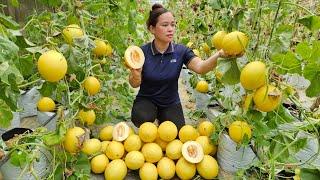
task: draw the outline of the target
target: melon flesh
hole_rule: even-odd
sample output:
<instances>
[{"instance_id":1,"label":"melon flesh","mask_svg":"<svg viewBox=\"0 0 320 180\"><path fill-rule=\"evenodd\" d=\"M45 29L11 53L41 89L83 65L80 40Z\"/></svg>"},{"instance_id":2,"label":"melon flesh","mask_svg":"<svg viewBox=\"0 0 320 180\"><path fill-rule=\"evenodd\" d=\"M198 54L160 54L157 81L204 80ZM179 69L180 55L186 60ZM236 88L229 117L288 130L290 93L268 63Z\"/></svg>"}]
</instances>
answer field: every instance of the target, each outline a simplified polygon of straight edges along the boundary
<instances>
[{"instance_id":1,"label":"melon flesh","mask_svg":"<svg viewBox=\"0 0 320 180\"><path fill-rule=\"evenodd\" d=\"M191 163L198 163L203 159L204 155L202 145L195 141L188 141L182 145L182 154L185 159L186 160Z\"/></svg>"},{"instance_id":2,"label":"melon flesh","mask_svg":"<svg viewBox=\"0 0 320 180\"><path fill-rule=\"evenodd\" d=\"M113 129L112 135L114 140L120 142L126 140L129 135L130 128L129 127L125 122L121 122L117 124L116 124Z\"/></svg>"},{"instance_id":3,"label":"melon flesh","mask_svg":"<svg viewBox=\"0 0 320 180\"><path fill-rule=\"evenodd\" d=\"M129 46L126 50L125 52L125 56L124 57L126 65L133 69L138 69L142 68L143 64L144 64L145 58L144 54L141 48L137 46Z\"/></svg>"}]
</instances>

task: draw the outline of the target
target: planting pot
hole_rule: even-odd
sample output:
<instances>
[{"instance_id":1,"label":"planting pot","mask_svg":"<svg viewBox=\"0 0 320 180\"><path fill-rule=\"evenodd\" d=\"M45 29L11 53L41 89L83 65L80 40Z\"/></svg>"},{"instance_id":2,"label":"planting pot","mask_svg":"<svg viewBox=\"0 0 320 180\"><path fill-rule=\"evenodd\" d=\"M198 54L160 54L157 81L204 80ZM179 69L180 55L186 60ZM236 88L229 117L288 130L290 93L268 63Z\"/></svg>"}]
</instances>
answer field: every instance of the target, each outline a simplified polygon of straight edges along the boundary
<instances>
[{"instance_id":1,"label":"planting pot","mask_svg":"<svg viewBox=\"0 0 320 180\"><path fill-rule=\"evenodd\" d=\"M205 113L206 113L208 119L213 120L215 120L221 113L222 115L222 109L218 107L214 106L216 107L210 107L212 106L208 105L208 108L205 109Z\"/></svg>"},{"instance_id":2,"label":"planting pot","mask_svg":"<svg viewBox=\"0 0 320 180\"><path fill-rule=\"evenodd\" d=\"M0 128L0 135L13 128L20 127L20 113L18 112L13 112L13 120L12 118L11 123L9 127L5 128Z\"/></svg>"},{"instance_id":3,"label":"planting pot","mask_svg":"<svg viewBox=\"0 0 320 180\"><path fill-rule=\"evenodd\" d=\"M201 93L196 90L194 90L193 93L195 100L196 104L196 108L200 110L206 110L208 105L210 101L210 95L209 95L205 93Z\"/></svg>"},{"instance_id":4,"label":"planting pot","mask_svg":"<svg viewBox=\"0 0 320 180\"><path fill-rule=\"evenodd\" d=\"M57 119L58 118L57 113L53 112L43 112L37 111L37 118L40 125L40 126L45 127L49 130L47 131L54 131L56 129L56 125Z\"/></svg>"},{"instance_id":5,"label":"planting pot","mask_svg":"<svg viewBox=\"0 0 320 180\"><path fill-rule=\"evenodd\" d=\"M298 151L294 156L297 160L297 161L301 163L301 167L304 168L313 168L320 169L320 162L319 147L320 149L318 138L320 137L317 137L311 134L304 131L299 131L298 135L297 133L297 138L307 138L307 142L306 146Z\"/></svg>"},{"instance_id":6,"label":"planting pot","mask_svg":"<svg viewBox=\"0 0 320 180\"><path fill-rule=\"evenodd\" d=\"M222 133L219 138L219 144L217 154L217 160L219 164L219 167L224 170L223 171L231 174L235 174L238 170L242 169L246 169L248 168L256 162L258 161L258 158L250 147L242 147L238 149L237 148L237 144L226 134Z\"/></svg>"},{"instance_id":7,"label":"planting pot","mask_svg":"<svg viewBox=\"0 0 320 180\"><path fill-rule=\"evenodd\" d=\"M180 73L180 78L182 79L182 83L185 84L186 84L189 78L188 79L189 76L188 71L190 70L183 68Z\"/></svg>"},{"instance_id":8,"label":"planting pot","mask_svg":"<svg viewBox=\"0 0 320 180\"><path fill-rule=\"evenodd\" d=\"M43 179L44 179L46 175L52 171L50 167L50 165L52 157L50 153L45 149L41 147L35 147L32 151L34 152L32 153L37 153L37 159L33 160L31 164L26 164L22 166L22 167L11 164L10 159L10 154L6 154L4 158L0 160L0 172L2 173L3 179L10 180L22 179L23 180ZM2 134L2 140L0 141L7 141L14 137L18 134L29 133L33 132L32 131L32 130L25 128L14 128ZM29 171L29 167L25 167L27 166L33 166L33 168L34 172L37 177L37 178L30 172ZM23 172L23 168L27 168L27 170Z\"/></svg>"},{"instance_id":9,"label":"planting pot","mask_svg":"<svg viewBox=\"0 0 320 180\"><path fill-rule=\"evenodd\" d=\"M35 88L37 87L34 87L28 91L21 93L21 97L19 98L18 103L19 107L23 109L24 110L20 112L20 117L21 119L26 117L35 116L37 115L37 102L39 101L40 97L40 92Z\"/></svg>"}]
</instances>

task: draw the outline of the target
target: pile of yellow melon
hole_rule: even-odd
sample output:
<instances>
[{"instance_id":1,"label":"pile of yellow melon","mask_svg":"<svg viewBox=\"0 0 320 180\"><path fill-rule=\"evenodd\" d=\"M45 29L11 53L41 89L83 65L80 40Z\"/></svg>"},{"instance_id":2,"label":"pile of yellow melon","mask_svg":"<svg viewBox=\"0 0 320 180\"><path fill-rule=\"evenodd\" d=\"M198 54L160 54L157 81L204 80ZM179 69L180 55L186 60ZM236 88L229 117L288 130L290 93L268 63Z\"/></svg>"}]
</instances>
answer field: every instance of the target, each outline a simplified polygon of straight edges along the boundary
<instances>
[{"instance_id":1,"label":"pile of yellow melon","mask_svg":"<svg viewBox=\"0 0 320 180\"><path fill-rule=\"evenodd\" d=\"M216 153L217 147L211 143L210 136L215 129L213 124L208 121L204 121L199 124L197 129L190 125L185 125L178 131L176 125L170 121L165 121L157 127L154 123L148 122L141 125L137 135L125 122L121 122L113 126L109 125L101 129L99 135L99 139L94 138L84 140L85 131L79 127L70 128L67 132L63 143L65 150L71 153L76 153L80 151L92 157L91 162L91 168L92 172L97 174L104 173L105 179L111 180L116 179L123 179L127 176L128 170L137 170L141 179L151 180L160 178L165 179L171 179L176 175L181 179L190 179L195 176L197 172L202 177L206 179L212 179L216 177L219 169L217 161L212 156Z\"/></svg>"}]
</instances>

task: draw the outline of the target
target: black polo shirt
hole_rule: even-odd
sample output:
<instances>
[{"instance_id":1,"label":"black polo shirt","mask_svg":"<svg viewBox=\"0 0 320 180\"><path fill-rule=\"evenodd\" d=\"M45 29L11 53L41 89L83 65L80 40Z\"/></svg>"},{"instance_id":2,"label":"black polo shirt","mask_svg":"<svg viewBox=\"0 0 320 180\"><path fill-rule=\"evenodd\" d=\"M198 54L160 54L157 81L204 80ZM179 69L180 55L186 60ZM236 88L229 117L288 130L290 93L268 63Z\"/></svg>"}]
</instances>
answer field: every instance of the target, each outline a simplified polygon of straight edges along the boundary
<instances>
[{"instance_id":1,"label":"black polo shirt","mask_svg":"<svg viewBox=\"0 0 320 180\"><path fill-rule=\"evenodd\" d=\"M192 59L196 56L191 49L181 44L170 43L168 49L162 54L155 48L154 41L146 44L141 47L144 53L145 57L145 61L142 70L142 80L137 98L143 97L149 99L158 106L165 107L173 105L180 103L180 100L178 92L178 80L183 64L187 66L191 59Z\"/></svg>"}]
</instances>

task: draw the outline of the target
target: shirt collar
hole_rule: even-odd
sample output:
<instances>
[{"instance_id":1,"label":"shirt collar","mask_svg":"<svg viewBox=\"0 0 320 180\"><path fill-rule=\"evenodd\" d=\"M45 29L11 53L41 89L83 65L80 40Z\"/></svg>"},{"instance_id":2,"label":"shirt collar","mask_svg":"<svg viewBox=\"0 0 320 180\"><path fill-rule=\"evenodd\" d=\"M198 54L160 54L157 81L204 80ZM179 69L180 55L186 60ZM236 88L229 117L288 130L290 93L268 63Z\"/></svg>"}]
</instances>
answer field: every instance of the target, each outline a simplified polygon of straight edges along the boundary
<instances>
[{"instance_id":1,"label":"shirt collar","mask_svg":"<svg viewBox=\"0 0 320 180\"><path fill-rule=\"evenodd\" d=\"M154 43L154 39L151 43L151 50L153 55L160 54L161 54L156 48ZM163 54L171 53L175 51L174 50L173 42L170 42L169 46L165 52Z\"/></svg>"}]
</instances>

